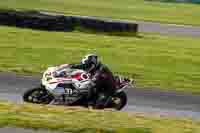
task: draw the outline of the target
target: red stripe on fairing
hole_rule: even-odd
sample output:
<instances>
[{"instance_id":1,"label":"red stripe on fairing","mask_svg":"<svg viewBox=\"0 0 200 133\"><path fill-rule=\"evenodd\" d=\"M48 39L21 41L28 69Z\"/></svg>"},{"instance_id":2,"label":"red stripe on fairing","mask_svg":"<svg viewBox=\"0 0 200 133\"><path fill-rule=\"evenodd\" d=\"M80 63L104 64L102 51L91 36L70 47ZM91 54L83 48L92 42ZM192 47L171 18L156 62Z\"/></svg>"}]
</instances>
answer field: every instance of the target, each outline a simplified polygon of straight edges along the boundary
<instances>
[{"instance_id":1,"label":"red stripe on fairing","mask_svg":"<svg viewBox=\"0 0 200 133\"><path fill-rule=\"evenodd\" d=\"M59 65L62 67L68 66L70 64L61 64L63 65Z\"/></svg>"},{"instance_id":2,"label":"red stripe on fairing","mask_svg":"<svg viewBox=\"0 0 200 133\"><path fill-rule=\"evenodd\" d=\"M49 82L49 84L54 84L59 82Z\"/></svg>"},{"instance_id":3,"label":"red stripe on fairing","mask_svg":"<svg viewBox=\"0 0 200 133\"><path fill-rule=\"evenodd\" d=\"M81 75L81 73L77 73L71 77L74 77L72 78L79 80L77 81L81 81L82 80Z\"/></svg>"}]
</instances>

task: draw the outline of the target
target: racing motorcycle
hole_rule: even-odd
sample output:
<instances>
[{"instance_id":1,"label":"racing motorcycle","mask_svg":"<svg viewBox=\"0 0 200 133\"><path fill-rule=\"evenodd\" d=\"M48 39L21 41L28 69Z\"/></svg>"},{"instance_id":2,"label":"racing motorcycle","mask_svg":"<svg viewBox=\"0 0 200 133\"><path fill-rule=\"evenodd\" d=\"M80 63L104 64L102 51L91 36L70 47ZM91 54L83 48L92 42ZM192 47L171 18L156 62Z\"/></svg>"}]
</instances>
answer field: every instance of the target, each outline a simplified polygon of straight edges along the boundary
<instances>
[{"instance_id":1,"label":"racing motorcycle","mask_svg":"<svg viewBox=\"0 0 200 133\"><path fill-rule=\"evenodd\" d=\"M93 87L94 85L93 81L91 79L91 75L84 71L85 70L76 69L72 69L70 64L64 64L59 66L53 67L49 67L43 74L41 81L41 85L38 87L30 89L25 92L23 96L23 99L25 102L41 104L53 104L73 106L82 106L87 107L89 102L87 99L89 88ZM132 87L133 81L118 75L115 75L115 84L116 88L114 94L108 98L107 102L105 103L104 108L112 108L116 110L121 110L127 103L127 96L124 90L124 89L128 87ZM98 96L101 96L105 94L103 92L99 92Z\"/></svg>"}]
</instances>

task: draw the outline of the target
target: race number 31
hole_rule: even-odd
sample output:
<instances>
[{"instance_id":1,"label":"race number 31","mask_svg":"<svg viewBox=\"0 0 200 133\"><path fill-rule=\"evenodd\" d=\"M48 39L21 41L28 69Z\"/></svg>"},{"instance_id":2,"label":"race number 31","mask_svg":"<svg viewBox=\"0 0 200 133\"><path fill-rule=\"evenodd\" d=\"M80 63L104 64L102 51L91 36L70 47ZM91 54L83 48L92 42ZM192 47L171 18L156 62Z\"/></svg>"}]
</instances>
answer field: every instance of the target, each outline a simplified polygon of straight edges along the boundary
<instances>
[{"instance_id":1,"label":"race number 31","mask_svg":"<svg viewBox=\"0 0 200 133\"><path fill-rule=\"evenodd\" d=\"M70 88L65 88L65 93L68 95L72 95L73 94L73 90Z\"/></svg>"}]
</instances>

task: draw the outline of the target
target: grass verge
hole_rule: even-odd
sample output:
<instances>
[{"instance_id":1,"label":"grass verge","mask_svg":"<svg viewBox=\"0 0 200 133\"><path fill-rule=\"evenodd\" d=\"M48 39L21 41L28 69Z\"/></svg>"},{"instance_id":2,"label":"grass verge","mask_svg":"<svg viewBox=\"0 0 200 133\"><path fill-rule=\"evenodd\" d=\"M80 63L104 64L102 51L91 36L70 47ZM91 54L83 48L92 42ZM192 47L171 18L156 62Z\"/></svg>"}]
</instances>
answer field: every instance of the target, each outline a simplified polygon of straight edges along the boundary
<instances>
[{"instance_id":1,"label":"grass verge","mask_svg":"<svg viewBox=\"0 0 200 133\"><path fill-rule=\"evenodd\" d=\"M199 133L200 129L200 123L194 121L188 120L184 120L172 119L163 117L155 116L156 117L151 116L147 116L140 114L129 114L121 112L102 111L98 111L72 107L67 108L60 106L40 105L26 104L18 105L10 103L4 102L0 102L0 127L11 126L38 129L44 129L61 131L77 133L91 133L96 132L101 130L101 133L145 133L167 133L171 132L176 133Z\"/></svg>"},{"instance_id":2,"label":"grass verge","mask_svg":"<svg viewBox=\"0 0 200 133\"><path fill-rule=\"evenodd\" d=\"M149 87L173 89L176 88L177 91L186 91L196 93L200 93L200 86L199 82L200 78L200 59L199 61L200 53L200 39L194 38L184 38L163 36L157 35L141 34L137 37L124 37L99 34L93 34L77 32L73 32L65 33L37 31L0 26L0 69L2 71L12 71L22 73L39 73L45 70L49 66L66 63L74 63L79 62L81 57L86 54L92 52L96 53L101 57L102 61L106 64L115 72L134 78L138 87Z\"/></svg>"},{"instance_id":3,"label":"grass verge","mask_svg":"<svg viewBox=\"0 0 200 133\"><path fill-rule=\"evenodd\" d=\"M192 25L200 25L200 5L177 3L167 3L153 2L142 0L124 0L126 1L118 0L100 0L102 1L96 0L84 0L84 2L80 0L72 0L74 1L68 0L36 0L32 1L22 0L0 0L0 7L3 8L27 9L32 10L32 9L39 10L55 11L59 12L63 12L70 15L83 15L90 16L105 17L117 19L141 20L150 21L155 21L167 23L185 24Z\"/></svg>"}]
</instances>

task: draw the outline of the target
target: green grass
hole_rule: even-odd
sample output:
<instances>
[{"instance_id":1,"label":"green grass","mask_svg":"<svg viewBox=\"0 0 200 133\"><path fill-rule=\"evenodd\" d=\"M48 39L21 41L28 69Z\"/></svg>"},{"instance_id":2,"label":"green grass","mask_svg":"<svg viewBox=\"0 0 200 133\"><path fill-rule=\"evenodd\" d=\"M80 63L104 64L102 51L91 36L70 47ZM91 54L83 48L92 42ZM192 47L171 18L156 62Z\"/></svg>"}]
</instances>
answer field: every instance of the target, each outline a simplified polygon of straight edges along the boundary
<instances>
[{"instance_id":1,"label":"green grass","mask_svg":"<svg viewBox=\"0 0 200 133\"><path fill-rule=\"evenodd\" d=\"M70 15L83 15L92 16L105 17L117 19L141 20L156 21L168 23L186 24L195 25L200 25L200 5L188 4L166 3L154 2L150 2L142 0L87 0L81 1L83 0L0 0L0 8L9 8L26 9L47 10L52 11L63 12Z\"/></svg>"},{"instance_id":2,"label":"green grass","mask_svg":"<svg viewBox=\"0 0 200 133\"><path fill-rule=\"evenodd\" d=\"M111 131L115 131L114 133L170 133L168 132L175 133L200 133L200 123L196 121L193 121L185 119L181 119L169 118L158 116L149 116L141 114L129 114L121 112L103 111L98 111L78 108L74 108L70 107L68 108L60 106L50 106L26 104L18 105L4 102L0 102L0 127L10 126L39 129L43 128L44 129L69 132L78 133L93 133L101 129L103 129L101 133L112 133Z\"/></svg>"},{"instance_id":3,"label":"green grass","mask_svg":"<svg viewBox=\"0 0 200 133\"><path fill-rule=\"evenodd\" d=\"M87 53L94 52L100 56L103 62L109 66L114 72L134 78L138 87L145 87L152 88L150 87L170 89L180 91L186 91L196 93L200 93L200 59L199 61L200 53L200 39L194 38L185 38L162 36L158 35L142 34L138 37L129 37L111 36L100 34L93 34L77 32L70 32L66 33L58 32L48 32L6 27L0 26L0 71L13 71L23 73L39 73L45 70L49 66L51 66L66 63L73 63L80 62L80 58Z\"/></svg>"}]
</instances>

